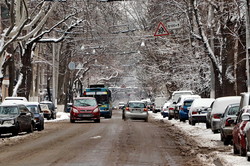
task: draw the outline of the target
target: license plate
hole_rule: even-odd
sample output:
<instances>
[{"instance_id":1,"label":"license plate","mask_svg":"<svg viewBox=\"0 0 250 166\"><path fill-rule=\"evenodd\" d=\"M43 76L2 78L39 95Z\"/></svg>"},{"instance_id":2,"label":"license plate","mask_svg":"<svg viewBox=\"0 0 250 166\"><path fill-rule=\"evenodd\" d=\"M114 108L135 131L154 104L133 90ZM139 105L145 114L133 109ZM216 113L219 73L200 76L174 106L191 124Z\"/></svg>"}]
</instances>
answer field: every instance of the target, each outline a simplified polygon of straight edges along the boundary
<instances>
[{"instance_id":1,"label":"license plate","mask_svg":"<svg viewBox=\"0 0 250 166\"><path fill-rule=\"evenodd\" d=\"M79 117L92 117L94 115L90 114L79 114Z\"/></svg>"}]
</instances>

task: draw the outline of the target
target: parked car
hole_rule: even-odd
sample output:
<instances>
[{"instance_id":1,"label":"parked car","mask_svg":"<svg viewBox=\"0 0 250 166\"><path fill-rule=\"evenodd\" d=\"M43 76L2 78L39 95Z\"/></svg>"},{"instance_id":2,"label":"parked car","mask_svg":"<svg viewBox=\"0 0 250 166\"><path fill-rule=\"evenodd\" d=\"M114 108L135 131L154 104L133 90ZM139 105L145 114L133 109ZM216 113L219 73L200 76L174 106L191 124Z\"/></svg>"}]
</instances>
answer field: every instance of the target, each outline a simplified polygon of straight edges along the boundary
<instances>
[{"instance_id":1,"label":"parked car","mask_svg":"<svg viewBox=\"0 0 250 166\"><path fill-rule=\"evenodd\" d=\"M246 153L247 157L247 161L250 161L250 114L248 114L244 116L244 121L248 121L246 126L245 129L245 133L246 147L246 151L247 149Z\"/></svg>"},{"instance_id":2,"label":"parked car","mask_svg":"<svg viewBox=\"0 0 250 166\"><path fill-rule=\"evenodd\" d=\"M233 136L233 150L234 154L239 154L242 156L246 156L247 150L248 150L247 147L248 146L246 140L246 130L249 130L250 126L249 122L250 110L250 106L244 106L239 112L237 118L235 122L235 126L234 126L232 134Z\"/></svg>"},{"instance_id":3,"label":"parked car","mask_svg":"<svg viewBox=\"0 0 250 166\"><path fill-rule=\"evenodd\" d=\"M145 103L141 101L129 101L124 112L124 120L131 119L141 119L145 120L146 123L148 120L148 109L146 107Z\"/></svg>"},{"instance_id":4,"label":"parked car","mask_svg":"<svg viewBox=\"0 0 250 166\"><path fill-rule=\"evenodd\" d=\"M235 103L237 104L232 104L228 105L224 113L225 114L222 114L220 122L221 122L220 129L221 140L223 141L224 145L228 145L228 144L232 143L232 130L233 132L232 120L234 121L236 120L239 107L239 103Z\"/></svg>"},{"instance_id":5,"label":"parked car","mask_svg":"<svg viewBox=\"0 0 250 166\"><path fill-rule=\"evenodd\" d=\"M90 120L92 120L97 123L100 123L100 111L99 106L102 106L99 104L98 106L96 99L93 97L80 97L73 99L73 103L68 105L72 106L71 107L70 114L70 121L71 123L75 123L75 121Z\"/></svg>"},{"instance_id":6,"label":"parked car","mask_svg":"<svg viewBox=\"0 0 250 166\"><path fill-rule=\"evenodd\" d=\"M175 112L174 112L177 101L181 95L193 95L193 92L189 90L185 90L181 91L174 91L171 96L171 100L170 98L171 103L168 108L168 120L172 120L170 119L174 118Z\"/></svg>"},{"instance_id":7,"label":"parked car","mask_svg":"<svg viewBox=\"0 0 250 166\"><path fill-rule=\"evenodd\" d=\"M37 102L29 102L25 103L25 105L29 110L30 111L34 114L34 119L35 125L34 127L39 131L44 130L44 116L39 103Z\"/></svg>"},{"instance_id":8,"label":"parked car","mask_svg":"<svg viewBox=\"0 0 250 166\"><path fill-rule=\"evenodd\" d=\"M189 124L194 125L197 123L206 123L206 117L208 112L208 108L210 107L212 103L215 99L211 98L199 98L201 99L196 99L193 101L188 113L188 116Z\"/></svg>"},{"instance_id":9,"label":"parked car","mask_svg":"<svg viewBox=\"0 0 250 166\"><path fill-rule=\"evenodd\" d=\"M124 107L125 103L126 102L119 102L118 107L120 109L122 109Z\"/></svg>"},{"instance_id":10,"label":"parked car","mask_svg":"<svg viewBox=\"0 0 250 166\"><path fill-rule=\"evenodd\" d=\"M244 92L240 94L241 97L239 109L240 110L245 106L250 105L250 92Z\"/></svg>"},{"instance_id":11,"label":"parked car","mask_svg":"<svg viewBox=\"0 0 250 166\"><path fill-rule=\"evenodd\" d=\"M154 108L153 112L156 113L161 111L165 102L167 101L167 98L165 97L156 97L154 101Z\"/></svg>"},{"instance_id":12,"label":"parked car","mask_svg":"<svg viewBox=\"0 0 250 166\"><path fill-rule=\"evenodd\" d=\"M190 99L190 100L193 99L191 100L197 99L202 97L198 95L181 95L177 101L177 102L174 109L174 117L175 119L179 119L179 112L180 108L183 104L184 101Z\"/></svg>"},{"instance_id":13,"label":"parked car","mask_svg":"<svg viewBox=\"0 0 250 166\"><path fill-rule=\"evenodd\" d=\"M18 135L18 133L22 132L26 132L30 133L33 132L34 126L34 116L32 112L30 112L26 106L21 104L14 104L10 105L0 105L0 134L5 134L10 133L14 136Z\"/></svg>"},{"instance_id":14,"label":"parked car","mask_svg":"<svg viewBox=\"0 0 250 166\"><path fill-rule=\"evenodd\" d=\"M56 113L56 107L55 107L53 102L49 101L44 101L40 102L41 107L43 105L47 105L50 111L49 113L44 113L44 117L48 119L48 120L52 119L56 119L56 115L57 111Z\"/></svg>"},{"instance_id":15,"label":"parked car","mask_svg":"<svg viewBox=\"0 0 250 166\"><path fill-rule=\"evenodd\" d=\"M230 104L239 103L240 101L240 96L228 96L226 97L222 97L215 99L214 103L212 104L211 113L210 118L209 116L211 123L211 129L214 133L218 133L220 130L220 120L221 116L225 111L226 107Z\"/></svg>"},{"instance_id":16,"label":"parked car","mask_svg":"<svg viewBox=\"0 0 250 166\"><path fill-rule=\"evenodd\" d=\"M190 109L190 105L191 106L193 101L195 100L193 99L188 99L184 100L184 101L180 108L179 113L179 117L180 121L186 122L184 121L188 120L188 114Z\"/></svg>"},{"instance_id":17,"label":"parked car","mask_svg":"<svg viewBox=\"0 0 250 166\"><path fill-rule=\"evenodd\" d=\"M2 105L17 104L24 104L25 102L29 102L28 101L25 97L6 97L2 103Z\"/></svg>"},{"instance_id":18,"label":"parked car","mask_svg":"<svg viewBox=\"0 0 250 166\"><path fill-rule=\"evenodd\" d=\"M161 109L161 114L163 117L164 118L168 117L168 108L171 103L171 101L167 101L163 106L162 111Z\"/></svg>"}]
</instances>

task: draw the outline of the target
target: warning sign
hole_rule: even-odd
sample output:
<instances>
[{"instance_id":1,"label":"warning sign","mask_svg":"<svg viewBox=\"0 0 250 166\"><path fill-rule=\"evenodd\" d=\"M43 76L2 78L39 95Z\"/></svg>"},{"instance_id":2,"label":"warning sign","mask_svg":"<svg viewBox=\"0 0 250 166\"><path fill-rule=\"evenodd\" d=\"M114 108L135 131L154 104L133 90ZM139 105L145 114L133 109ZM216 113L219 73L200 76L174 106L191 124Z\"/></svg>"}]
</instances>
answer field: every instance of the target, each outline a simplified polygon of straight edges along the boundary
<instances>
[{"instance_id":1,"label":"warning sign","mask_svg":"<svg viewBox=\"0 0 250 166\"><path fill-rule=\"evenodd\" d=\"M158 25L156 30L154 36L160 36L169 35L170 34L167 30L163 23L161 21Z\"/></svg>"}]
</instances>

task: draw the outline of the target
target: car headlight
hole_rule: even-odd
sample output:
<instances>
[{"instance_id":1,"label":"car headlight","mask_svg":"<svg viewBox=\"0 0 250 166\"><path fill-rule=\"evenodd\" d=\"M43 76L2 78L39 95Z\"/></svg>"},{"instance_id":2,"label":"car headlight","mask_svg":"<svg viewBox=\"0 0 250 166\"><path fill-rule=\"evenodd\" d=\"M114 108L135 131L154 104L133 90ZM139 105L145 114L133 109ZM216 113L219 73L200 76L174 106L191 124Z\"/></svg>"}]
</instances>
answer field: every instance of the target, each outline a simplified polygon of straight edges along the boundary
<instances>
[{"instance_id":1,"label":"car headlight","mask_svg":"<svg viewBox=\"0 0 250 166\"><path fill-rule=\"evenodd\" d=\"M15 123L14 119L10 120L7 120L3 122L3 125L13 125Z\"/></svg>"},{"instance_id":2,"label":"car headlight","mask_svg":"<svg viewBox=\"0 0 250 166\"><path fill-rule=\"evenodd\" d=\"M99 112L99 109L97 108L93 111L94 113Z\"/></svg>"},{"instance_id":3,"label":"car headlight","mask_svg":"<svg viewBox=\"0 0 250 166\"><path fill-rule=\"evenodd\" d=\"M75 113L79 113L80 112L76 109L74 108L71 110Z\"/></svg>"}]
</instances>

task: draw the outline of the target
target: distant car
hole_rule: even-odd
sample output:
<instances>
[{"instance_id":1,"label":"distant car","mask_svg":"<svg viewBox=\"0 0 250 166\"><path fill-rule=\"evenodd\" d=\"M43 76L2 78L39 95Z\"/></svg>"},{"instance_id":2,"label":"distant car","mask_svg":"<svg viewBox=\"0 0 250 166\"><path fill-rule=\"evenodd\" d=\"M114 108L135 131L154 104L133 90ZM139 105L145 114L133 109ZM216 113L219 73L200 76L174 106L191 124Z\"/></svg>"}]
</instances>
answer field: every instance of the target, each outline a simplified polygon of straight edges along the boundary
<instances>
[{"instance_id":1,"label":"distant car","mask_svg":"<svg viewBox=\"0 0 250 166\"><path fill-rule=\"evenodd\" d=\"M233 150L234 154L239 154L242 156L246 156L247 152L248 149L246 148L250 145L247 145L246 138L246 130L249 130L250 126L249 122L250 110L250 106L244 106L239 112L237 118L235 122L235 126L234 126L232 134L233 136Z\"/></svg>"},{"instance_id":2,"label":"distant car","mask_svg":"<svg viewBox=\"0 0 250 166\"><path fill-rule=\"evenodd\" d=\"M6 97L2 103L2 105L17 104L24 104L25 102L29 102L28 101L25 97Z\"/></svg>"},{"instance_id":3,"label":"distant car","mask_svg":"<svg viewBox=\"0 0 250 166\"><path fill-rule=\"evenodd\" d=\"M175 106L174 111L174 117L175 119L179 119L179 112L180 108L183 104L184 101L190 99L194 99L192 100L199 98L201 98L201 96L197 95L181 95L178 99Z\"/></svg>"},{"instance_id":4,"label":"distant car","mask_svg":"<svg viewBox=\"0 0 250 166\"><path fill-rule=\"evenodd\" d=\"M163 106L161 113L161 114L163 117L164 118L168 117L169 111L168 113L168 108L171 103L171 101L167 101L169 102L166 102Z\"/></svg>"},{"instance_id":5,"label":"distant car","mask_svg":"<svg viewBox=\"0 0 250 166\"><path fill-rule=\"evenodd\" d=\"M154 100L154 108L153 111L152 109L153 113L156 113L161 111L164 104L167 100L167 98L165 97L156 97Z\"/></svg>"},{"instance_id":6,"label":"distant car","mask_svg":"<svg viewBox=\"0 0 250 166\"><path fill-rule=\"evenodd\" d=\"M37 102L29 102L25 103L26 106L34 115L35 128L39 131L44 130L44 116L39 103Z\"/></svg>"},{"instance_id":7,"label":"distant car","mask_svg":"<svg viewBox=\"0 0 250 166\"><path fill-rule=\"evenodd\" d=\"M122 109L124 107L125 103L123 102L119 102L118 107L120 109Z\"/></svg>"},{"instance_id":8,"label":"distant car","mask_svg":"<svg viewBox=\"0 0 250 166\"><path fill-rule=\"evenodd\" d=\"M228 105L226 109L224 114L222 114L220 122L221 122L220 129L221 140L223 141L224 145L227 145L231 143L232 141L232 134L233 128L232 123L235 119L236 121L238 111L239 109L239 103L235 103L237 104L232 104Z\"/></svg>"},{"instance_id":9,"label":"distant car","mask_svg":"<svg viewBox=\"0 0 250 166\"><path fill-rule=\"evenodd\" d=\"M226 107L230 104L239 103L240 101L240 96L226 96L228 97L224 97L216 98L212 106L211 115L210 114L211 124L211 129L214 133L218 133L220 130L220 120L221 116L225 111Z\"/></svg>"},{"instance_id":10,"label":"distant car","mask_svg":"<svg viewBox=\"0 0 250 166\"><path fill-rule=\"evenodd\" d=\"M97 123L100 123L100 110L96 100L94 97L80 97L73 99L73 103L69 106L71 106L70 115L70 122L73 123L76 121L88 120L92 120Z\"/></svg>"},{"instance_id":11,"label":"distant car","mask_svg":"<svg viewBox=\"0 0 250 166\"><path fill-rule=\"evenodd\" d=\"M47 104L40 104L41 111L43 114L44 118L47 118L45 119L50 120L52 117L52 113Z\"/></svg>"},{"instance_id":12,"label":"distant car","mask_svg":"<svg viewBox=\"0 0 250 166\"><path fill-rule=\"evenodd\" d=\"M208 108L210 107L212 103L215 99L211 98L201 98L199 99L195 99L192 103L192 104L188 113L188 116L189 124L194 125L197 123L206 123L206 117L208 112Z\"/></svg>"},{"instance_id":13,"label":"distant car","mask_svg":"<svg viewBox=\"0 0 250 166\"><path fill-rule=\"evenodd\" d=\"M146 107L145 103L141 101L129 101L124 112L124 120L131 119L140 119L145 120L146 123L148 120L148 109Z\"/></svg>"},{"instance_id":14,"label":"distant car","mask_svg":"<svg viewBox=\"0 0 250 166\"><path fill-rule=\"evenodd\" d=\"M0 105L0 134L5 134L10 133L14 136L19 135L17 134L21 132L25 132L29 133L33 132L34 126L34 116L32 112L30 112L26 106L21 104L14 104L10 105Z\"/></svg>"},{"instance_id":15,"label":"distant car","mask_svg":"<svg viewBox=\"0 0 250 166\"><path fill-rule=\"evenodd\" d=\"M43 104L47 105L50 111L50 116L45 114L44 113L44 117L48 119L48 120L51 119L56 119L56 115L57 111L56 113L56 108L53 102L49 101L42 101L41 100L40 105L45 105Z\"/></svg>"},{"instance_id":16,"label":"distant car","mask_svg":"<svg viewBox=\"0 0 250 166\"><path fill-rule=\"evenodd\" d=\"M246 115L244 117L245 122L246 121L248 121L245 128L245 135L246 145L246 149L247 161L250 161L250 114Z\"/></svg>"},{"instance_id":17,"label":"distant car","mask_svg":"<svg viewBox=\"0 0 250 166\"><path fill-rule=\"evenodd\" d=\"M190 107L192 104L194 100L195 99L187 99L183 101L183 103L180 108L179 113L179 117L180 121L186 122L184 121L188 120L188 115L190 108Z\"/></svg>"}]
</instances>

